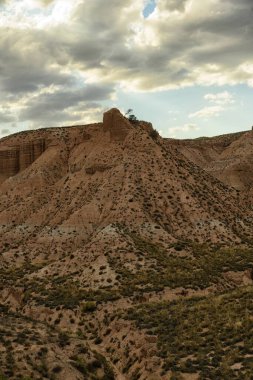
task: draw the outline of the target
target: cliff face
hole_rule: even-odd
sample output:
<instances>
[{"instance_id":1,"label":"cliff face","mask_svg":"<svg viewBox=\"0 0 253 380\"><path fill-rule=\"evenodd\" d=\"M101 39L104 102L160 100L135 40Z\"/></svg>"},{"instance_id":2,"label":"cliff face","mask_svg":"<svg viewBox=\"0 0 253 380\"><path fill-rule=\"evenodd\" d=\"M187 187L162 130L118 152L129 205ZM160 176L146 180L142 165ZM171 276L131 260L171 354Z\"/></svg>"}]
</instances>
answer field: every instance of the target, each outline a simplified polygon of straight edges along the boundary
<instances>
[{"instance_id":1,"label":"cliff face","mask_svg":"<svg viewBox=\"0 0 253 380\"><path fill-rule=\"evenodd\" d=\"M46 149L46 143L45 139L38 139L22 145L7 146L3 146L0 150L0 178L5 179L16 174L25 169L35 161Z\"/></svg>"},{"instance_id":2,"label":"cliff face","mask_svg":"<svg viewBox=\"0 0 253 380\"><path fill-rule=\"evenodd\" d=\"M11 147L7 148L2 148L0 151L0 172L2 177L6 177L7 178L10 176L14 175L18 172L19 162L19 156L18 151L16 147Z\"/></svg>"}]
</instances>

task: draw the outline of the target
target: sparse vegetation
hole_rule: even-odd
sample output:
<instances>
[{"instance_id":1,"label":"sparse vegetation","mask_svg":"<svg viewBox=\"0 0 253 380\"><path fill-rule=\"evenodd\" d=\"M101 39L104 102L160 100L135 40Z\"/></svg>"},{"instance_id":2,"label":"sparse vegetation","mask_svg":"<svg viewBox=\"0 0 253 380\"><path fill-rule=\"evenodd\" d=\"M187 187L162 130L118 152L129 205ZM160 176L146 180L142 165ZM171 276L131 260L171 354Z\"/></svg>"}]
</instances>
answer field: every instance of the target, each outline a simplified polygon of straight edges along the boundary
<instances>
[{"instance_id":1,"label":"sparse vegetation","mask_svg":"<svg viewBox=\"0 0 253 380\"><path fill-rule=\"evenodd\" d=\"M171 245L176 251L180 251L184 248L188 250L188 255L181 257L176 254L166 251L158 245L145 241L135 234L128 235L132 238L136 249L144 258L150 262L150 265L143 268L134 273L127 269L124 263L111 259L110 263L120 276L123 293L130 295L136 292L146 292L163 290L166 287L174 288L181 287L195 289L203 289L213 285L217 285L226 287L224 279L224 272L233 271L239 272L247 269L253 271L253 249L247 248L212 248L205 244L201 245L194 243L179 242ZM229 287L234 286L230 282Z\"/></svg>"},{"instance_id":2,"label":"sparse vegetation","mask_svg":"<svg viewBox=\"0 0 253 380\"><path fill-rule=\"evenodd\" d=\"M253 369L253 350L253 324L252 319L253 307L252 303L253 287L251 286L216 296L204 298L192 298L185 300L147 304L128 310L127 318L136 321L137 327L147 330L151 334L157 335L159 355L164 359L164 372L172 370L176 373L199 373L201 379L223 379L227 378L236 379L250 379Z\"/></svg>"}]
</instances>

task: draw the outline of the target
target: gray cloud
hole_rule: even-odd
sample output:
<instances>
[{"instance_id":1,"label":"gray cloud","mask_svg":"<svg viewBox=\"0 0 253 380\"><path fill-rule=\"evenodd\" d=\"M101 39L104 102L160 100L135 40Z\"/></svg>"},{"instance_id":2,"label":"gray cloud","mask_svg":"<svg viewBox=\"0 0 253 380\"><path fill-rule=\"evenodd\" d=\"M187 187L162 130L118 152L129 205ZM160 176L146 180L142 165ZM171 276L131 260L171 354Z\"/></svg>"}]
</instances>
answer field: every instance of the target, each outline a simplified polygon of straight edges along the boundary
<instances>
[{"instance_id":1,"label":"gray cloud","mask_svg":"<svg viewBox=\"0 0 253 380\"><path fill-rule=\"evenodd\" d=\"M113 56L120 61L127 57L132 56L131 51L126 50L126 40L135 34L130 24L139 16L137 9L127 11L127 7L131 5L131 0L110 0L110 8L105 1L99 0L88 2L81 2L76 11L74 20L75 20L74 28L71 27L72 35L74 32L74 39L65 43L67 51L74 61L78 61L87 69L103 67L103 61L113 62Z\"/></svg>"},{"instance_id":2,"label":"gray cloud","mask_svg":"<svg viewBox=\"0 0 253 380\"><path fill-rule=\"evenodd\" d=\"M41 121L45 120L50 121L51 119L64 121L64 117L67 120L72 117L68 114L69 110L67 109L74 107L75 109L79 107L84 111L90 108L98 108L99 104L95 102L109 99L113 92L113 89L109 86L88 85L85 88L73 90L61 90L54 93L40 95L27 102L24 109L20 115L20 120L37 120Z\"/></svg>"},{"instance_id":3,"label":"gray cloud","mask_svg":"<svg viewBox=\"0 0 253 380\"><path fill-rule=\"evenodd\" d=\"M161 0L159 5L161 10L178 11L182 12L183 11L184 11L186 6L187 0Z\"/></svg>"},{"instance_id":4,"label":"gray cloud","mask_svg":"<svg viewBox=\"0 0 253 380\"><path fill-rule=\"evenodd\" d=\"M0 111L0 123L9 123L15 121L15 119L14 115L10 114L10 112L9 111L5 112L4 111Z\"/></svg>"},{"instance_id":5,"label":"gray cloud","mask_svg":"<svg viewBox=\"0 0 253 380\"><path fill-rule=\"evenodd\" d=\"M1 54L0 69L0 92L7 94L12 94L33 92L42 87L46 87L52 85L72 85L75 79L72 75L59 71L59 69L55 67L50 67L51 61L49 51L50 53L50 45L45 47L43 44L48 42L43 41L44 33L28 30L23 31L11 30L6 28L0 38L0 50Z\"/></svg>"},{"instance_id":6,"label":"gray cloud","mask_svg":"<svg viewBox=\"0 0 253 380\"><path fill-rule=\"evenodd\" d=\"M205 7L197 0L157 0L157 8L153 15L146 20L142 18L143 0L110 0L110 8L105 0L93 0L87 2L83 0L77 6L69 21L65 23L54 23L42 28L32 26L20 27L13 23L10 27L2 26L0 32L0 91L2 100L15 109L19 109L19 120L47 123L51 120L60 121L77 119L83 116L83 111L93 110L94 106L98 109L102 101L111 98L114 90L118 85L129 86L143 90L150 90L198 84L222 84L249 83L252 78L252 69L245 69L245 64L253 65L252 49L253 31L251 0L221 0L217 2L206 0ZM55 3L48 0L40 0L46 5ZM87 86L82 83L90 82L95 83Z\"/></svg>"},{"instance_id":7,"label":"gray cloud","mask_svg":"<svg viewBox=\"0 0 253 380\"><path fill-rule=\"evenodd\" d=\"M3 136L9 135L11 132L9 129L5 128L1 130L0 129L0 134ZM0 3L1 5L1 1Z\"/></svg>"}]
</instances>

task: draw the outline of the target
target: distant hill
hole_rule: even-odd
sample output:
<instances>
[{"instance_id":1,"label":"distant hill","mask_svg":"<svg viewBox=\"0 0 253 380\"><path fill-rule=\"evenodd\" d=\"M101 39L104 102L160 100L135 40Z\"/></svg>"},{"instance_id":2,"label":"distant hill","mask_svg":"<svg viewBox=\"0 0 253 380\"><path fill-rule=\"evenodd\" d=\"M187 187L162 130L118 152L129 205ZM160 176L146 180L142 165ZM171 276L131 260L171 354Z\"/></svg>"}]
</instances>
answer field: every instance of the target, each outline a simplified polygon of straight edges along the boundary
<instances>
[{"instance_id":1,"label":"distant hill","mask_svg":"<svg viewBox=\"0 0 253 380\"><path fill-rule=\"evenodd\" d=\"M202 167L206 171L226 184L237 189L245 191L249 195L252 201L253 175L253 131L247 131L210 138L202 138L194 140L167 140L168 145L172 143L178 146L179 150L191 161Z\"/></svg>"}]
</instances>

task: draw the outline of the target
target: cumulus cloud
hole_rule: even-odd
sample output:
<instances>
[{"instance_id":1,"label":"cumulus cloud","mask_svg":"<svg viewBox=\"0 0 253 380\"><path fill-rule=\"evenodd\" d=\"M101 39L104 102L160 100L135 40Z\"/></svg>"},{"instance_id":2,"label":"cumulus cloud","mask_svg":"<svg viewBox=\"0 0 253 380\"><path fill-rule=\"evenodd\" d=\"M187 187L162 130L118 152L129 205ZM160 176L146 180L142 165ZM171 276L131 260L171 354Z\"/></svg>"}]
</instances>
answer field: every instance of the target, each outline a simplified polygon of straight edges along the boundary
<instances>
[{"instance_id":1,"label":"cumulus cloud","mask_svg":"<svg viewBox=\"0 0 253 380\"><path fill-rule=\"evenodd\" d=\"M16 117L22 121L47 123L52 114L50 105L54 104L57 109L54 117L59 120L70 116L70 111L77 118L83 114L74 109L78 110L81 103L84 110L89 108L90 103L95 103L102 108L102 101L111 97L117 88L139 91L151 91L200 85L219 85L243 83L253 86L252 74L253 70L252 43L253 36L252 19L252 2L248 0L205 0L205 6L198 0L160 0L156 2L156 9L146 20L142 13L147 1L141 0L110 0L110 6L103 0L79 1L71 2L67 0L0 0L1 7L0 20L0 93L2 102L15 110ZM204 117L218 114L223 106L232 103L233 99L224 93L220 93L224 95L207 94L206 100L212 104L203 109L192 113L190 117ZM98 86L101 97L95 99L91 96L86 98L86 85ZM71 107L65 103L67 98Z\"/></svg>"}]
</instances>

